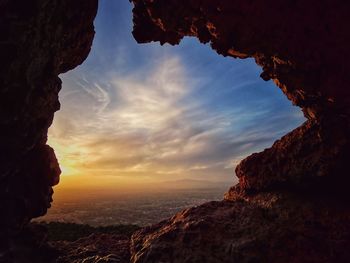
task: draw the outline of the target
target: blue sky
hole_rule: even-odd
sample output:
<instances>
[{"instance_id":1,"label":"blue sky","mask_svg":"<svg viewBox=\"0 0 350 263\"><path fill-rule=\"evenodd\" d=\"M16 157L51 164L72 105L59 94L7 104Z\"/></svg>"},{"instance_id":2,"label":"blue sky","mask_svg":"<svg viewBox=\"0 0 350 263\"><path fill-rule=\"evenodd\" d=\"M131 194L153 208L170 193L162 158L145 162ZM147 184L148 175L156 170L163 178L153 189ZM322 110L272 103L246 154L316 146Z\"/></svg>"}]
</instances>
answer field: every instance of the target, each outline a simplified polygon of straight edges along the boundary
<instances>
[{"instance_id":1,"label":"blue sky","mask_svg":"<svg viewBox=\"0 0 350 263\"><path fill-rule=\"evenodd\" d=\"M209 46L201 44L195 38L185 38L179 46L161 45L157 43L137 44L132 35L132 22L131 5L128 0L118 1L100 0L98 14L95 21L96 34L90 55L82 65L74 70L60 76L63 81L63 87L60 93L61 110L56 113L54 123L49 132L49 142L55 149L64 175L79 174L98 176L111 176L128 180L140 179L146 182L187 179L232 181L234 177L234 167L241 159L254 152L260 151L269 146L277 139L303 122L304 118L299 108L293 106L276 86L271 81L265 82L259 76L261 70L252 59L238 60L217 55Z\"/></svg>"}]
</instances>

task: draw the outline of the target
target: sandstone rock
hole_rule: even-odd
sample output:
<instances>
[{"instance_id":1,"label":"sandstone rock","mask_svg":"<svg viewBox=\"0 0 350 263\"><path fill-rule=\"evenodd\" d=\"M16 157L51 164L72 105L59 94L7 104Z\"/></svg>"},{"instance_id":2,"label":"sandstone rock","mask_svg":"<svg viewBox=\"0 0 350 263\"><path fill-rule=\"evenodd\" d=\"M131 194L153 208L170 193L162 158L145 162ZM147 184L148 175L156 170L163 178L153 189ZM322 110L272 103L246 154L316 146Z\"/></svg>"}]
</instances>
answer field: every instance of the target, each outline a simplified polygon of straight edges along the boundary
<instances>
[{"instance_id":1,"label":"sandstone rock","mask_svg":"<svg viewBox=\"0 0 350 263\"><path fill-rule=\"evenodd\" d=\"M131 249L132 257L131 262L139 263L144 262L202 263L209 262L220 262L224 263L245 262L348 262L350 247L350 215L346 203L341 203L320 197L307 199L297 195L277 193L258 194L251 198L238 198L234 201L211 202L184 211L165 221L137 232L133 235Z\"/></svg>"},{"instance_id":2,"label":"sandstone rock","mask_svg":"<svg viewBox=\"0 0 350 263\"><path fill-rule=\"evenodd\" d=\"M157 225L143 229L132 237L132 262L347 262L350 256L349 209L346 204L349 197L347 187L350 181L347 170L350 154L349 146L350 118L349 59L348 45L350 41L349 20L350 2L335 0L316 1L238 0L131 0L134 4L134 36L140 42L158 41L162 43L178 44L184 36L194 36L204 43L210 42L212 48L222 55L237 58L253 57L263 70L261 76L265 80L272 79L295 105L301 107L308 121L261 153L254 154L241 162L236 171L241 182L226 194L225 201L208 203L185 211ZM44 214L51 201L52 185L57 184L60 171L52 149L46 145L47 129L51 124L54 112L59 109L58 93L61 87L59 74L75 67L84 61L89 52L94 34L93 21L97 8L97 0L10 0L0 1L0 58L3 65L0 69L0 212L0 262L49 262L53 252L46 248L44 232L38 229L28 230L27 224L31 218ZM77 255L77 260L96 261L127 260L127 239L91 237L78 242L70 255ZM48 257L40 257L38 251L47 251ZM55 244L68 250L67 244ZM83 252L78 247L88 247ZM117 251L124 251L120 256Z\"/></svg>"},{"instance_id":3,"label":"sandstone rock","mask_svg":"<svg viewBox=\"0 0 350 263\"><path fill-rule=\"evenodd\" d=\"M350 197L348 187L350 181L347 170L350 159L350 91L347 87L350 53L347 49L350 38L350 32L346 26L350 21L347 10L350 4L342 1L301 1L257 1L225 0L219 1L199 0L133 0L134 28L133 33L138 43L157 41L163 43L178 44L184 36L197 37L201 43L209 43L218 54L239 58L253 57L263 70L261 77L265 80L272 79L290 100L302 109L307 120L304 124L275 142L273 146L260 153L256 153L243 160L236 168L239 184L232 187L225 196L225 201L209 203L185 211L168 220L138 232L132 239L132 262L347 262L350 255L350 211L346 204Z\"/></svg>"},{"instance_id":4,"label":"sandstone rock","mask_svg":"<svg viewBox=\"0 0 350 263\"><path fill-rule=\"evenodd\" d=\"M12 239L17 239L21 234L21 229L28 223L31 218L45 214L50 204L53 191L52 186L58 183L60 170L53 151L46 143L48 127L51 125L55 111L59 109L58 93L61 87L61 82L58 75L77 66L84 61L90 50L94 33L93 22L97 9L97 0L32 0L26 1L12 0L10 1L0 1L0 58L2 65L0 69L0 194L0 234L2 241L0 248L0 262L3 254L7 254Z\"/></svg>"},{"instance_id":5,"label":"sandstone rock","mask_svg":"<svg viewBox=\"0 0 350 263\"><path fill-rule=\"evenodd\" d=\"M350 38L350 33L344 25L349 24L349 18L342 1L303 1L283 2L274 0L264 1L256 1L224 0L215 2L208 0L177 1L173 0L165 2L158 0L134 0L134 35L137 41L142 42L158 41L162 43L178 44L184 36L194 36L204 43L209 42L214 50L223 55L238 58L253 57L263 70L261 77L265 80L272 79L293 103L301 107L309 121L274 144L273 147L261 153L252 155L241 163L236 170L242 189L251 190L267 189L279 185L306 188L310 184L314 188L329 183L335 183L334 188L349 184L350 180L346 172L347 163L350 159L348 134L350 134L350 90L344 86L350 81L348 76L350 53L345 49Z\"/></svg>"},{"instance_id":6,"label":"sandstone rock","mask_svg":"<svg viewBox=\"0 0 350 263\"><path fill-rule=\"evenodd\" d=\"M24 227L16 236L11 238L11 243L2 236L1 243L2 247L0 261L2 263L10 263L14 262L19 263L55 263L59 254L57 250L48 245L47 240L47 232L45 228L38 225L31 224ZM6 249L3 247L6 246Z\"/></svg>"},{"instance_id":7,"label":"sandstone rock","mask_svg":"<svg viewBox=\"0 0 350 263\"><path fill-rule=\"evenodd\" d=\"M325 194L339 194L348 195L348 186L350 182L346 170L347 164L350 159L350 142L348 138L350 130L348 125L335 117L325 122L320 123L313 120L308 121L298 128L283 137L274 143L272 147L259 153L255 153L242 161L236 168L236 174L239 179L241 189L249 192L256 191L276 189L286 189L311 192L322 192Z\"/></svg>"},{"instance_id":8,"label":"sandstone rock","mask_svg":"<svg viewBox=\"0 0 350 263\"><path fill-rule=\"evenodd\" d=\"M60 251L61 255L56 262L60 263L76 263L80 262L89 263L125 263L129 262L130 255L129 248L130 242L130 238L126 236L117 235L111 234L93 234L88 237L82 238L74 242L62 241L53 242L52 245Z\"/></svg>"}]
</instances>

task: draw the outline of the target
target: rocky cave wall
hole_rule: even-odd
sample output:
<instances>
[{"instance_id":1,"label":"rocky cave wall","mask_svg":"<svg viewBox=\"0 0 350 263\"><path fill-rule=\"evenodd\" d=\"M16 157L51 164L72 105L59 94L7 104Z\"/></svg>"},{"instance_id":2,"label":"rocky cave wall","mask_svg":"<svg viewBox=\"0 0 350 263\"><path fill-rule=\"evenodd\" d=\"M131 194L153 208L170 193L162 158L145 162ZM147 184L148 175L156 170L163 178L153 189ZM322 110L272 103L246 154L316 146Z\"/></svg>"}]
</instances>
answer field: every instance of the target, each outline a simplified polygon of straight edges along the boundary
<instances>
[{"instance_id":1,"label":"rocky cave wall","mask_svg":"<svg viewBox=\"0 0 350 263\"><path fill-rule=\"evenodd\" d=\"M59 182L60 170L53 149L46 144L48 128L52 122L54 114L60 107L58 99L58 93L61 88L61 82L58 75L71 69L82 63L89 53L94 34L93 22L97 9L97 0L0 0L0 112L0 212L0 262L12 262L6 255L11 253L14 237L20 235L21 231L31 218L37 217L45 214L52 200L52 186Z\"/></svg>"},{"instance_id":2,"label":"rocky cave wall","mask_svg":"<svg viewBox=\"0 0 350 263\"><path fill-rule=\"evenodd\" d=\"M163 43L178 44L184 36L197 37L201 43L210 43L211 47L220 55L243 59L251 56L262 69L261 78L265 80L273 80L276 84L295 105L301 107L308 121L302 126L284 137L270 148L261 153L251 155L237 166L236 173L240 180L240 186L243 190L254 191L279 187L314 188L319 187L327 188L331 185L337 184L336 189L350 183L345 168L350 159L348 134L349 134L350 99L348 66L350 57L347 46L350 40L348 11L350 4L343 1L278 1L274 0L262 1L254 0L250 1L226 0L217 1L203 0L171 0L167 1L155 0L134 0L134 36L139 43L154 41Z\"/></svg>"},{"instance_id":3,"label":"rocky cave wall","mask_svg":"<svg viewBox=\"0 0 350 263\"><path fill-rule=\"evenodd\" d=\"M348 10L350 3L338 0L311 1L243 0L134 0L134 35L138 42L158 41L162 43L178 44L184 36L194 36L204 43L210 43L213 49L221 55L242 58L253 57L263 70L261 77L265 80L272 79L293 103L301 107L308 120L300 127L286 135L265 151L251 155L240 163L236 170L240 182L228 191L223 201L208 203L182 212L169 219L135 233L131 241L131 262L346 262L350 256L350 215L347 203L349 195L346 190L350 180L346 167L350 160L349 133L350 100L348 66L350 53L347 48L350 38ZM0 0L0 56L2 64L0 68L0 188L1 192L0 243L0 261L10 262L13 255L28 237L23 237L24 229L31 218L45 214L50 204L53 185L58 183L60 171L53 151L47 144L47 130L59 106L58 95L61 85L58 75L79 65L88 56L94 33L93 22L97 9L97 0Z\"/></svg>"},{"instance_id":4,"label":"rocky cave wall","mask_svg":"<svg viewBox=\"0 0 350 263\"><path fill-rule=\"evenodd\" d=\"M134 29L132 34L139 43L154 41L176 45L186 36L197 37L201 43L209 43L218 54L241 59L252 57L262 69L261 78L266 81L272 79L294 105L301 107L307 120L304 124L275 142L271 148L253 154L242 161L235 170L240 182L226 193L224 201L208 203L182 212L170 219L136 233L132 239L132 262L345 262L349 259L350 239L350 213L347 203L349 196L348 186L350 181L347 168L350 158L349 138L350 130L350 118L349 63L350 53L347 48L350 40L349 18L350 2L327 0L322 1L232 0L133 0Z\"/></svg>"}]
</instances>

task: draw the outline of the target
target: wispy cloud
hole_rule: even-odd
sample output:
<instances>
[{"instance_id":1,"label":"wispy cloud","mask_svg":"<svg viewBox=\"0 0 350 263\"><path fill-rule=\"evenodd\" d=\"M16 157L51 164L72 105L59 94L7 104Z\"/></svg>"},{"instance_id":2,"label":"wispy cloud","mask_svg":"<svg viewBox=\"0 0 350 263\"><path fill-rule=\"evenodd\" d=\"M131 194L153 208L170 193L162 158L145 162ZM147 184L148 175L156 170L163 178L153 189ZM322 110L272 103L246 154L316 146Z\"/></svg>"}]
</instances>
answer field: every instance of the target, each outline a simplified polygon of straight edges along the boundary
<instances>
[{"instance_id":1,"label":"wispy cloud","mask_svg":"<svg viewBox=\"0 0 350 263\"><path fill-rule=\"evenodd\" d=\"M56 114L54 125L50 129L49 138L58 153L59 158L63 165L70 167L66 172L94 175L127 175L131 176L146 175L163 180L175 177L181 178L196 177L226 180L233 176L233 168L244 155L271 142L276 135L257 125L241 134L242 119L249 123L249 119L256 120L267 117L268 112L245 112L241 107L233 107L224 111L212 110L205 105L208 101L192 96L199 93L204 81L194 80L187 74L188 70L179 57L169 54L151 68L144 68L126 75L110 74L101 83L89 80L86 76L77 80L68 79L68 87L61 93L62 110ZM237 89L247 87L251 82L238 84Z\"/></svg>"},{"instance_id":2,"label":"wispy cloud","mask_svg":"<svg viewBox=\"0 0 350 263\"><path fill-rule=\"evenodd\" d=\"M63 80L63 88L60 94L62 109L56 113L53 126L49 129L49 142L55 149L65 174L71 174L124 177L132 179L137 178L147 178L151 180L188 179L231 180L234 175L233 170L240 160L252 152L261 150L303 121L301 113L291 106L276 87L259 79L259 70L252 60L239 61L217 56L208 46L203 46L193 40L185 39L180 46L174 47L161 46L155 43L141 46L136 44L130 33L132 26L128 2L116 1L104 1L95 22L97 32L92 51L86 62L79 68L62 76Z\"/></svg>"}]
</instances>

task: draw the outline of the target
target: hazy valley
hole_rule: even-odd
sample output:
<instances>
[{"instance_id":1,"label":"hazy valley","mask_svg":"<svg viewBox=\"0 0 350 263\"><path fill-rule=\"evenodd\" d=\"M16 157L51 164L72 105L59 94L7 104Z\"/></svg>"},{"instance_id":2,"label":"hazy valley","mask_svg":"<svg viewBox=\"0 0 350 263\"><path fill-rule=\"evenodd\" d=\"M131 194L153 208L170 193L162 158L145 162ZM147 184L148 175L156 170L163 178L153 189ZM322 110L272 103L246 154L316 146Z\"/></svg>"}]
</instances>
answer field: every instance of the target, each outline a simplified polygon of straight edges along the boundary
<instances>
[{"instance_id":1,"label":"hazy valley","mask_svg":"<svg viewBox=\"0 0 350 263\"><path fill-rule=\"evenodd\" d=\"M94 226L101 226L123 224L134 224L142 226L156 223L172 216L176 213L184 209L210 201L222 199L224 193L228 187L223 183L215 183L210 186L206 182L196 181L180 181L167 188L163 186L156 189L149 189L125 192L116 190L116 191L97 190L93 191L74 191L62 193L58 192L54 197L54 201L46 216L37 219L37 221L54 221L87 224Z\"/></svg>"}]
</instances>

